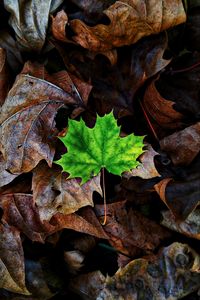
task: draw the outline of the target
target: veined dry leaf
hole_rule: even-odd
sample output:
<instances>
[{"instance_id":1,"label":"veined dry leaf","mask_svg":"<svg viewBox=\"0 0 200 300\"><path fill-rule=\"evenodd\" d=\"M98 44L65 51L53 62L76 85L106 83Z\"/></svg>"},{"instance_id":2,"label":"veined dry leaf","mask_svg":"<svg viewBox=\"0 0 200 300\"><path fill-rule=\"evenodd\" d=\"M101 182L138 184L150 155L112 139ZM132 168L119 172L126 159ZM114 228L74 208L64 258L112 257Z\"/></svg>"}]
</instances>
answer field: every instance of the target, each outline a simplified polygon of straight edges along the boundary
<instances>
[{"instance_id":1,"label":"veined dry leaf","mask_svg":"<svg viewBox=\"0 0 200 300\"><path fill-rule=\"evenodd\" d=\"M47 220L49 221L54 214L59 213L66 215L73 213L82 207L90 205L94 207L92 196L93 198L93 192L95 191L102 195L102 192L100 184L100 173L98 176L94 177L83 185L80 185L80 180L76 179L67 179L67 176L61 173L60 167L54 165L53 168L49 168L46 163L40 163L33 172L33 179L32 184L33 196L34 200L38 207L41 220Z\"/></svg>"},{"instance_id":2,"label":"veined dry leaf","mask_svg":"<svg viewBox=\"0 0 200 300\"><path fill-rule=\"evenodd\" d=\"M25 278L24 261L23 250L21 242L20 235L19 231L15 228L9 225L5 222L1 222L0 227L0 287L15 293L18 293L26 295L30 295L25 285Z\"/></svg>"},{"instance_id":3,"label":"veined dry leaf","mask_svg":"<svg viewBox=\"0 0 200 300\"><path fill-rule=\"evenodd\" d=\"M171 158L173 163L176 165L189 165L194 159L196 157L200 150L200 122L199 122L194 125L192 125L180 131L178 131L167 137L163 138L160 142L161 149L167 152Z\"/></svg>"},{"instance_id":4,"label":"veined dry leaf","mask_svg":"<svg viewBox=\"0 0 200 300\"><path fill-rule=\"evenodd\" d=\"M116 274L112 277L107 277L105 283L103 290L98 294L97 300L123 299L124 300L147 299L165 300L166 299L175 300L180 299L189 294L199 289L200 285L200 256L191 248L186 244L174 243L160 251L160 252L156 258L152 259L151 257L137 259L132 261L123 268L118 270Z\"/></svg>"},{"instance_id":5,"label":"veined dry leaf","mask_svg":"<svg viewBox=\"0 0 200 300\"><path fill-rule=\"evenodd\" d=\"M153 221L148 219L138 212L131 209L128 213L125 207L126 201L107 204L107 221L104 227L105 231L109 237L109 241L113 247L114 247L119 251L125 254L130 256L134 256L136 251L138 252L138 248L145 250L153 250L159 245L160 241L168 237L169 237L169 233L160 226ZM103 205L96 205L95 208L96 214L100 220L105 214Z\"/></svg>"},{"instance_id":6,"label":"veined dry leaf","mask_svg":"<svg viewBox=\"0 0 200 300\"><path fill-rule=\"evenodd\" d=\"M170 229L178 232L187 236L191 238L199 239L200 241L200 210L198 207L193 211L191 213L184 221L177 221L174 216L170 211L163 211L162 213L163 219L161 223L164 226Z\"/></svg>"},{"instance_id":7,"label":"veined dry leaf","mask_svg":"<svg viewBox=\"0 0 200 300\"><path fill-rule=\"evenodd\" d=\"M58 87L46 81L26 75L20 75L17 79L14 85L10 91L2 107L0 117L0 149L6 162L6 168L13 173L18 173L27 172L31 170L37 165L40 160L45 159L50 167L51 166L55 150L55 137L58 132L56 128L54 119L58 109L65 105L74 108L78 106L77 101L64 91Z\"/></svg>"},{"instance_id":8,"label":"veined dry leaf","mask_svg":"<svg viewBox=\"0 0 200 300\"><path fill-rule=\"evenodd\" d=\"M65 215L58 213L52 217L51 221L50 222L51 225L55 226L54 232L63 229L63 228L70 229L80 232L88 234L99 238L108 239L108 237L95 215L93 211L94 210L88 210L89 208L88 207L82 209L82 214L80 215L73 213L74 214Z\"/></svg>"},{"instance_id":9,"label":"veined dry leaf","mask_svg":"<svg viewBox=\"0 0 200 300\"><path fill-rule=\"evenodd\" d=\"M124 0L120 1L117 1L103 12L109 18L110 22L108 25L99 24L92 27L88 26L80 20L76 19L69 22L70 25L76 36L72 39L85 48L87 48L92 51L100 51L100 52L109 50L115 47L119 47L125 45L129 45L135 43L140 39L145 36L158 33L186 21L186 17L183 6L182 1L178 0L173 1L165 0L160 1L150 0L146 1L134 0Z\"/></svg>"},{"instance_id":10,"label":"veined dry leaf","mask_svg":"<svg viewBox=\"0 0 200 300\"><path fill-rule=\"evenodd\" d=\"M17 175L11 173L6 170L6 163L4 159L3 158L2 154L0 152L0 188L3 187L3 186L8 184L14 180L17 176Z\"/></svg>"},{"instance_id":11,"label":"veined dry leaf","mask_svg":"<svg viewBox=\"0 0 200 300\"><path fill-rule=\"evenodd\" d=\"M7 64L6 56L6 52L5 49L0 48L0 106L4 103L6 96L9 90L9 72Z\"/></svg>"},{"instance_id":12,"label":"veined dry leaf","mask_svg":"<svg viewBox=\"0 0 200 300\"><path fill-rule=\"evenodd\" d=\"M13 226L19 230L19 232L22 232L33 241L44 242L44 239L47 233L52 231L54 227L46 223L44 223L40 220L38 208L35 205L32 195L28 194L17 193L15 194L0 195L0 206L3 211L3 218L9 225Z\"/></svg>"},{"instance_id":13,"label":"veined dry leaf","mask_svg":"<svg viewBox=\"0 0 200 300\"><path fill-rule=\"evenodd\" d=\"M15 32L16 38L21 49L25 51L31 51L33 50L39 52L42 48L45 42L46 37L46 33L49 19L49 14L55 10L64 0L46 0L48 1L31 0L27 1L19 0L11 1L13 0L4 0L4 6L11 14L11 18L10 16L9 22L11 26Z\"/></svg>"},{"instance_id":14,"label":"veined dry leaf","mask_svg":"<svg viewBox=\"0 0 200 300\"><path fill-rule=\"evenodd\" d=\"M156 88L155 84L155 80L149 84L145 92L144 99L143 101L145 110L158 125L164 128L169 129L177 129L181 127L182 126L181 121L183 119L183 115L175 110L173 107L175 103L172 101L163 98L159 93Z\"/></svg>"},{"instance_id":15,"label":"veined dry leaf","mask_svg":"<svg viewBox=\"0 0 200 300\"><path fill-rule=\"evenodd\" d=\"M136 168L131 170L131 171L123 173L123 177L127 178L128 179L131 177L136 176L140 177L144 179L150 179L154 177L161 176L156 169L154 163L154 157L159 154L154 150L150 144L146 145L146 151L139 157L139 161L142 163Z\"/></svg>"}]
</instances>

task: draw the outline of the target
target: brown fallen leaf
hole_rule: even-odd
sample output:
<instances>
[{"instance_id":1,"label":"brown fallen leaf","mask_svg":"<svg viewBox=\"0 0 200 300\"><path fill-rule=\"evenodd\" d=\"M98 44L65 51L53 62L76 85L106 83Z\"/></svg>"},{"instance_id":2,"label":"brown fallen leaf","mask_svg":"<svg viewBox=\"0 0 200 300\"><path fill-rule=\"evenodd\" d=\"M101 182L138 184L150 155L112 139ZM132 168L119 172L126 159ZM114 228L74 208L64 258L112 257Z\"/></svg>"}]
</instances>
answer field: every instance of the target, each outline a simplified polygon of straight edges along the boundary
<instances>
[{"instance_id":1,"label":"brown fallen leaf","mask_svg":"<svg viewBox=\"0 0 200 300\"><path fill-rule=\"evenodd\" d=\"M66 215L73 213L78 210L82 207L90 205L94 207L93 198L93 192L95 191L102 195L102 192L100 184L100 173L98 176L94 177L83 185L80 185L80 181L77 179L71 179L67 180L67 176L62 173L60 167L53 165L53 168L49 168L46 163L41 163L34 169L33 174L32 188L33 192L33 198L38 207L41 220L45 220L49 221L54 214L58 213L62 213Z\"/></svg>"},{"instance_id":2,"label":"brown fallen leaf","mask_svg":"<svg viewBox=\"0 0 200 300\"><path fill-rule=\"evenodd\" d=\"M107 221L104 227L105 231L109 237L109 241L113 247L114 247L120 252L129 256L135 256L139 249L148 250L153 250L159 245L160 241L168 237L169 237L169 233L160 226L153 221L148 219L138 212L131 209L127 212L125 207L126 201L107 204ZM97 216L101 219L104 215L104 209L103 205L96 205L95 209Z\"/></svg>"},{"instance_id":3,"label":"brown fallen leaf","mask_svg":"<svg viewBox=\"0 0 200 300\"><path fill-rule=\"evenodd\" d=\"M96 300L122 299L126 300L145 299L154 299L163 300L168 299L173 300L180 299L189 294L199 289L200 285L200 256L191 248L186 244L174 243L169 246L161 250L157 257L150 257L137 259L132 261L123 268L118 270L116 274L112 277L107 277L103 289L99 288L100 292Z\"/></svg>"},{"instance_id":4,"label":"brown fallen leaf","mask_svg":"<svg viewBox=\"0 0 200 300\"><path fill-rule=\"evenodd\" d=\"M68 17L64 10L62 10L58 12L55 17L51 16L52 18L52 33L55 39L56 39L63 42L70 42L70 38L69 40L66 36L66 25L68 25ZM72 43L74 42L72 41L71 41Z\"/></svg>"},{"instance_id":5,"label":"brown fallen leaf","mask_svg":"<svg viewBox=\"0 0 200 300\"><path fill-rule=\"evenodd\" d=\"M160 145L162 150L167 152L171 158L174 165L188 165L192 162L199 152L200 150L200 122L197 123L186 128L180 131L175 132L171 135L164 138L160 141Z\"/></svg>"},{"instance_id":6,"label":"brown fallen leaf","mask_svg":"<svg viewBox=\"0 0 200 300\"><path fill-rule=\"evenodd\" d=\"M177 221L174 216L170 211L163 211L162 213L163 219L161 223L164 226L174 231L178 232L191 238L199 239L200 241L200 210L198 207L183 221Z\"/></svg>"},{"instance_id":7,"label":"brown fallen leaf","mask_svg":"<svg viewBox=\"0 0 200 300\"><path fill-rule=\"evenodd\" d=\"M32 195L19 193L17 194L9 194L0 196L0 206L3 211L3 219L11 226L15 228L20 232L22 232L33 241L35 241L43 243L47 233L51 232L54 228L50 224L44 223L40 220L38 208L35 205Z\"/></svg>"},{"instance_id":8,"label":"brown fallen leaf","mask_svg":"<svg viewBox=\"0 0 200 300\"><path fill-rule=\"evenodd\" d=\"M50 219L50 224L54 226L54 232L63 229L63 228L70 229L80 232L88 234L99 238L108 239L108 237L95 215L92 209L88 211L89 208L83 208L82 211L82 215L75 214L75 213L67 215L65 215L58 213L52 217L51 221Z\"/></svg>"},{"instance_id":9,"label":"brown fallen leaf","mask_svg":"<svg viewBox=\"0 0 200 300\"><path fill-rule=\"evenodd\" d=\"M0 106L4 103L7 93L8 93L10 84L9 79L9 72L7 64L6 56L6 52L5 49L0 48Z\"/></svg>"},{"instance_id":10,"label":"brown fallen leaf","mask_svg":"<svg viewBox=\"0 0 200 300\"><path fill-rule=\"evenodd\" d=\"M23 172L27 172L31 170L37 165L40 160L45 159L50 166L51 166L55 150L55 136L58 132L56 128L54 119L58 109L65 105L75 108L77 104L76 100L67 93L58 87L46 81L26 75L20 75L17 79L11 90L10 90L1 110L0 121L0 149L6 162L6 167L10 172L19 174Z\"/></svg>"},{"instance_id":11,"label":"brown fallen leaf","mask_svg":"<svg viewBox=\"0 0 200 300\"><path fill-rule=\"evenodd\" d=\"M0 283L0 287L9 291L26 295L30 295L30 294L26 287L25 282L25 277L24 258L22 245L20 237L20 232L15 228L9 225L5 222L1 222L0 227Z\"/></svg>"},{"instance_id":12,"label":"brown fallen leaf","mask_svg":"<svg viewBox=\"0 0 200 300\"><path fill-rule=\"evenodd\" d=\"M119 47L125 45L129 45L135 43L140 39L145 36L158 33L186 21L186 17L182 3L182 1L178 0L174 1L164 0L157 2L153 0L144 1L136 0L124 0L120 1L117 1L103 12L108 17L110 21L108 25L99 24L95 26L91 27L87 25L82 21L77 19L69 21L69 24L76 35L72 39L83 47L93 51L100 52L109 50L115 47Z\"/></svg>"},{"instance_id":13,"label":"brown fallen leaf","mask_svg":"<svg viewBox=\"0 0 200 300\"><path fill-rule=\"evenodd\" d=\"M38 0L32 0L24 3L24 2L20 0L14 1L5 0L4 5L5 9L11 14L10 17L9 22L15 33L16 38L19 46L23 51L35 51L40 52L45 43L49 17L50 12L53 12L64 0L58 0L54 1L50 0L44 1L42 2Z\"/></svg>"},{"instance_id":14,"label":"brown fallen leaf","mask_svg":"<svg viewBox=\"0 0 200 300\"><path fill-rule=\"evenodd\" d=\"M144 96L143 103L145 111L148 113L157 125L167 129L178 129L182 127L182 125L181 120L183 119L183 115L175 110L173 107L175 103L172 101L165 99L160 95L155 86L156 80L153 80L147 87Z\"/></svg>"},{"instance_id":15,"label":"brown fallen leaf","mask_svg":"<svg viewBox=\"0 0 200 300\"><path fill-rule=\"evenodd\" d=\"M172 178L167 178L162 180L154 186L155 190L159 195L161 199L167 206L173 214L176 220L185 220L194 210L198 205L200 203L199 198L199 176L194 173L186 180L172 180Z\"/></svg>"},{"instance_id":16,"label":"brown fallen leaf","mask_svg":"<svg viewBox=\"0 0 200 300\"><path fill-rule=\"evenodd\" d=\"M128 179L134 176L136 176L140 177L144 179L150 179L154 177L161 176L156 169L154 163L154 157L159 154L154 150L150 144L146 145L146 151L139 157L139 161L142 163L136 168L131 170L132 171L125 172L123 173L123 177Z\"/></svg>"}]
</instances>

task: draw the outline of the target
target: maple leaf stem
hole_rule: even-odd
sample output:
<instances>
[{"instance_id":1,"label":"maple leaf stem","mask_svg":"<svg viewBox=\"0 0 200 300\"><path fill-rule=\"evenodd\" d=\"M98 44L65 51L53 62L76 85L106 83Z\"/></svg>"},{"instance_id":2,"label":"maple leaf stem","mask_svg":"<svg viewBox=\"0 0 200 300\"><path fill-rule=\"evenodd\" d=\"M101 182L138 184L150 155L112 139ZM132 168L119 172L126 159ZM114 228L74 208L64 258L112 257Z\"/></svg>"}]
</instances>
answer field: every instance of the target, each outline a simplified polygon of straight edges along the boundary
<instances>
[{"instance_id":1,"label":"maple leaf stem","mask_svg":"<svg viewBox=\"0 0 200 300\"><path fill-rule=\"evenodd\" d=\"M105 173L104 168L101 169L102 177L102 183L103 193L104 209L104 220L102 224L103 226L106 225L107 219L107 205L106 200L105 185Z\"/></svg>"},{"instance_id":2,"label":"maple leaf stem","mask_svg":"<svg viewBox=\"0 0 200 300\"><path fill-rule=\"evenodd\" d=\"M141 101L139 101L141 108L144 114L146 120L154 136L157 141L159 141L159 139L152 124L151 123L151 122L147 114Z\"/></svg>"}]
</instances>

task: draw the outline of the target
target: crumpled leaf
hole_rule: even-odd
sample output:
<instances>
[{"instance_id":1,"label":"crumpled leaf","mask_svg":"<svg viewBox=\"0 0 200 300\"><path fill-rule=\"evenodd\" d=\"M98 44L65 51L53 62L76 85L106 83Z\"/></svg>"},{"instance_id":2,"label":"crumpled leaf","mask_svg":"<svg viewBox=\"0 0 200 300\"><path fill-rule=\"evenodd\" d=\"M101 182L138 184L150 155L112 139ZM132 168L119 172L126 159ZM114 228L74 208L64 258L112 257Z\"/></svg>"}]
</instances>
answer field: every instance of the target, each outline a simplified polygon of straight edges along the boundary
<instances>
[{"instance_id":1,"label":"crumpled leaf","mask_svg":"<svg viewBox=\"0 0 200 300\"><path fill-rule=\"evenodd\" d=\"M82 207L90 205L94 206L92 197L94 191L95 191L102 195L102 192L100 184L100 175L94 177L89 181L80 187L79 180L75 179L68 179L67 181L66 175L62 174L59 167L54 165L53 168L49 168L46 163L40 163L33 172L32 191L33 189L33 198L38 207L41 220L50 220L53 215L57 213L62 213L66 215L73 213Z\"/></svg>"},{"instance_id":2,"label":"crumpled leaf","mask_svg":"<svg viewBox=\"0 0 200 300\"><path fill-rule=\"evenodd\" d=\"M157 256L135 259L123 268L119 269L114 276L105 278L99 271L92 272L87 274L80 275L72 279L69 286L78 293L83 299L112 300L122 299L124 300L147 299L165 300L168 299L173 300L180 299L189 294L199 289L200 283L200 257L195 251L186 244L174 243L169 246L162 249Z\"/></svg>"},{"instance_id":3,"label":"crumpled leaf","mask_svg":"<svg viewBox=\"0 0 200 300\"><path fill-rule=\"evenodd\" d=\"M183 221L177 221L174 216L170 211L163 211L162 213L163 219L161 223L164 226L174 231L176 231L187 236L191 238L199 239L200 241L200 209L198 208L195 209L195 210L191 212L187 218Z\"/></svg>"},{"instance_id":4,"label":"crumpled leaf","mask_svg":"<svg viewBox=\"0 0 200 300\"><path fill-rule=\"evenodd\" d=\"M30 294L25 285L25 276L24 263L23 250L20 237L20 232L15 228L9 225L5 222L1 222L0 227L0 279L1 277L0 284L0 288L3 288L15 293L18 293L26 295L30 295Z\"/></svg>"},{"instance_id":5,"label":"crumpled leaf","mask_svg":"<svg viewBox=\"0 0 200 300\"><path fill-rule=\"evenodd\" d=\"M97 116L96 124L94 128L88 128L82 119L78 122L73 120L69 120L69 126L68 131L65 137L60 137L61 140L67 148L68 152L61 157L56 163L62 166L63 170L71 174L69 178L80 177L82 180L82 184L88 181L93 176L97 175L101 168L105 168L110 172L116 175L121 175L121 173L135 167L140 164L135 159L144 151L142 150L143 144L143 137L135 136L133 134L122 138L119 137L120 130L114 117L112 111L111 113L102 117ZM116 152L112 152L114 148Z\"/></svg>"},{"instance_id":6,"label":"crumpled leaf","mask_svg":"<svg viewBox=\"0 0 200 300\"><path fill-rule=\"evenodd\" d=\"M144 179L150 179L154 177L161 176L155 167L154 161L154 157L159 154L154 150L150 144L149 143L146 147L146 151L139 157L139 160L141 163L138 167L128 172L124 172L123 177L127 178L128 179L134 176L136 176L140 177Z\"/></svg>"},{"instance_id":7,"label":"crumpled leaf","mask_svg":"<svg viewBox=\"0 0 200 300\"><path fill-rule=\"evenodd\" d=\"M125 45L129 45L135 43L140 39L145 36L158 33L169 28L185 22L186 17L182 3L180 0L172 1L163 0L158 2L153 0L144 1L136 0L124 0L120 1L117 1L103 12L109 19L110 23L107 25L99 24L92 27L86 25L80 20L76 19L69 22L70 26L76 35L72 39L82 46L92 51L100 51L100 52L109 50L115 47L119 47Z\"/></svg>"},{"instance_id":8,"label":"crumpled leaf","mask_svg":"<svg viewBox=\"0 0 200 300\"><path fill-rule=\"evenodd\" d=\"M44 238L45 238L47 233L51 232L54 227L46 223L42 223L39 217L38 209L35 205L32 195L20 193L15 194L6 194L0 196L0 206L3 211L3 219L10 225L16 228L21 232L22 232L33 241L44 242Z\"/></svg>"},{"instance_id":9,"label":"crumpled leaf","mask_svg":"<svg viewBox=\"0 0 200 300\"><path fill-rule=\"evenodd\" d=\"M133 256L137 250L135 248L139 248L145 250L153 250L159 245L160 241L168 237L169 237L169 233L160 226L153 221L145 217L140 213L136 211L131 209L128 212L125 207L126 201L116 202L111 204L107 204L107 221L104 227L105 231L109 237L109 241L113 247L115 247L117 250L126 255ZM95 205L95 210L98 217L100 220L104 215L105 213L103 205Z\"/></svg>"},{"instance_id":10,"label":"crumpled leaf","mask_svg":"<svg viewBox=\"0 0 200 300\"><path fill-rule=\"evenodd\" d=\"M161 96L157 90L155 85L156 81L154 80L147 86L144 97L143 102L143 103L145 110L151 117L157 125L167 129L178 129L182 127L183 126L181 120L183 119L183 115L179 112L174 109L173 107L175 103L173 101L165 99Z\"/></svg>"},{"instance_id":11,"label":"crumpled leaf","mask_svg":"<svg viewBox=\"0 0 200 300\"><path fill-rule=\"evenodd\" d=\"M77 104L76 100L67 93L58 87L40 79L26 75L20 75L17 79L14 85L10 91L2 107L0 117L0 149L6 162L6 169L13 173L18 173L27 172L31 170L37 165L40 160L45 159L50 166L51 166L55 150L55 136L58 132L56 128L54 119L58 109L65 105L70 105L73 109Z\"/></svg>"},{"instance_id":12,"label":"crumpled leaf","mask_svg":"<svg viewBox=\"0 0 200 300\"><path fill-rule=\"evenodd\" d=\"M118 270L116 274L112 277L107 277L104 288L96 299L98 300L119 299L129 300L142 299L151 299L155 297L155 299L168 299L173 300L180 299L189 294L199 289L200 283L200 257L195 251L186 244L174 243L165 248L158 254L157 258L135 259L123 268Z\"/></svg>"},{"instance_id":13,"label":"crumpled leaf","mask_svg":"<svg viewBox=\"0 0 200 300\"><path fill-rule=\"evenodd\" d=\"M166 151L171 158L173 163L176 165L187 165L191 163L200 151L200 122L197 123L186 128L180 131L175 132L171 135L164 138L160 141L160 145L162 150Z\"/></svg>"},{"instance_id":14,"label":"crumpled leaf","mask_svg":"<svg viewBox=\"0 0 200 300\"><path fill-rule=\"evenodd\" d=\"M16 38L21 49L27 51L31 51L33 50L39 52L42 48L44 46L49 17L49 13L54 11L64 0L58 0L54 1L50 0L45 1L33 0L26 1L20 0L4 0L4 6L11 14L9 21L11 26L15 32Z\"/></svg>"}]
</instances>

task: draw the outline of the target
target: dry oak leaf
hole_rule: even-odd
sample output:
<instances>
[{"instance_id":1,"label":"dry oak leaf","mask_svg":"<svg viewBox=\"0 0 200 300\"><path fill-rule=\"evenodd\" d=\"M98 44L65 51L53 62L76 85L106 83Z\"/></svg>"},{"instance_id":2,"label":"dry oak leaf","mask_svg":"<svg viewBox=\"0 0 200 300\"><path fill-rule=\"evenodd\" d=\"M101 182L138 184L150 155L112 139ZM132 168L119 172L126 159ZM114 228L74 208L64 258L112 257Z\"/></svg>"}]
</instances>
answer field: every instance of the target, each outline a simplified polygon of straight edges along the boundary
<instances>
[{"instance_id":1,"label":"dry oak leaf","mask_svg":"<svg viewBox=\"0 0 200 300\"><path fill-rule=\"evenodd\" d=\"M159 154L154 150L150 144L149 144L145 146L146 150L139 158L139 160L141 163L137 168L130 170L132 171L125 172L123 173L123 177L128 179L134 176L136 176L140 177L144 179L150 179L154 177L161 176L158 172L155 167L154 161L154 157Z\"/></svg>"},{"instance_id":2,"label":"dry oak leaf","mask_svg":"<svg viewBox=\"0 0 200 300\"><path fill-rule=\"evenodd\" d=\"M69 22L69 24L76 35L72 39L85 48L87 48L92 51L100 52L109 50L115 47L119 47L125 45L129 45L135 43L141 38L152 34L156 34L169 28L177 25L186 21L186 16L184 10L183 5L181 0L164 0L160 1L150 0L146 1L142 0L124 0L120 1L117 1L103 12L108 17L110 22L108 25L100 24L92 27L88 26L80 20L76 19Z\"/></svg>"},{"instance_id":3,"label":"dry oak leaf","mask_svg":"<svg viewBox=\"0 0 200 300\"><path fill-rule=\"evenodd\" d=\"M12 292L26 295L30 295L25 285L25 275L24 258L22 245L20 236L20 232L15 228L9 225L5 222L1 222L0 227L0 287Z\"/></svg>"},{"instance_id":4,"label":"dry oak leaf","mask_svg":"<svg viewBox=\"0 0 200 300\"><path fill-rule=\"evenodd\" d=\"M6 162L6 169L13 173L19 174L23 172L28 172L34 168L42 159L46 160L49 166L51 166L55 151L55 137L59 131L56 129L54 119L58 109L65 105L74 108L78 106L78 102L62 89L44 80L26 75L19 75L10 91L1 109L0 120L0 149Z\"/></svg>"},{"instance_id":5,"label":"dry oak leaf","mask_svg":"<svg viewBox=\"0 0 200 300\"><path fill-rule=\"evenodd\" d=\"M156 88L155 84L157 79L153 81L147 86L144 96L143 103L145 111L149 114L154 121L160 126L167 129L177 129L181 128L182 124L181 121L183 117L183 115L175 110L173 107L175 103L175 102L165 99L160 95Z\"/></svg>"},{"instance_id":6,"label":"dry oak leaf","mask_svg":"<svg viewBox=\"0 0 200 300\"><path fill-rule=\"evenodd\" d=\"M161 223L164 226L172 230L180 233L189 237L190 238L194 238L200 240L200 208L197 207L194 211L191 212L187 218L183 221L177 221L174 216L170 211L163 211L162 213L163 219Z\"/></svg>"},{"instance_id":7,"label":"dry oak leaf","mask_svg":"<svg viewBox=\"0 0 200 300\"><path fill-rule=\"evenodd\" d=\"M199 152L200 150L200 122L197 123L186 128L180 131L178 131L169 136L163 138L160 142L160 146L162 150L168 153L171 158L174 165L188 165L192 162Z\"/></svg>"},{"instance_id":8,"label":"dry oak leaf","mask_svg":"<svg viewBox=\"0 0 200 300\"><path fill-rule=\"evenodd\" d=\"M102 195L102 192L100 184L100 174L82 185L80 185L80 180L76 179L68 179L67 181L67 176L65 174L61 173L61 169L55 165L51 168L48 167L46 163L40 163L33 171L33 179L32 184L33 196L34 200L38 207L41 220L50 220L52 216L57 213L61 213L65 215L71 214L78 210L82 207L90 205L90 206L94 206L92 196L93 198L93 192L95 191Z\"/></svg>"}]
</instances>

